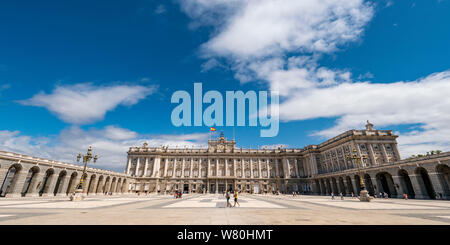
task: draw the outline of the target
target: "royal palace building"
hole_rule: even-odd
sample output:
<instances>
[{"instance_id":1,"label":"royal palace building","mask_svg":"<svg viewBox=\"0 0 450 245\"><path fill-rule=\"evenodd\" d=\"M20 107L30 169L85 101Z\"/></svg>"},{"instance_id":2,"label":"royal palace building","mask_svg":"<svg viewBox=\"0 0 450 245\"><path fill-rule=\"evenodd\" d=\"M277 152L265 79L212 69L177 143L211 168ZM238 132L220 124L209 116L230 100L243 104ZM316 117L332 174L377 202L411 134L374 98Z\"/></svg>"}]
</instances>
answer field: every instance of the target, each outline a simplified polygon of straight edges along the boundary
<instances>
[{"instance_id":1,"label":"royal palace building","mask_svg":"<svg viewBox=\"0 0 450 245\"><path fill-rule=\"evenodd\" d=\"M354 150L361 160L360 167L364 182L371 195L381 192L393 197L401 197L406 193L411 198L450 198L449 181L449 169L450 153L442 153L415 159L401 160L396 140L398 136L393 134L391 130L375 130L369 121L364 130L350 130L320 144L297 149L249 149L237 148L235 140L227 140L222 133L217 140L209 140L207 149L173 149L166 147L148 147L147 143L140 147L131 147L128 153L127 174L134 178L129 188L131 192L150 193L170 193L175 190L180 190L186 193L222 193L227 190L235 190L245 193L262 194L279 192L284 193L300 192L307 194L318 194L325 195L342 193L345 195L358 194L361 188L359 174L356 161L349 158Z\"/></svg>"},{"instance_id":2,"label":"royal palace building","mask_svg":"<svg viewBox=\"0 0 450 245\"><path fill-rule=\"evenodd\" d=\"M406 193L409 198L428 199L450 199L450 152L432 152L424 156L401 159L396 140L397 136L390 130L376 130L369 121L364 130L350 130L320 144L293 149L245 149L237 147L235 140L227 140L222 133L216 140L209 140L207 148L190 149L186 148L150 147L145 143L140 147L129 148L125 173L121 173L92 168L88 168L84 175L83 190L86 195L125 194L169 194L176 190L188 193L222 193L227 190L236 190L242 193L260 194L289 193L296 192L304 194L327 195L331 194L358 195L361 189L361 178L370 195L385 193L390 197L402 198ZM9 152L0 151L0 197L51 196L66 196L73 192L83 173L82 166Z\"/></svg>"}]
</instances>

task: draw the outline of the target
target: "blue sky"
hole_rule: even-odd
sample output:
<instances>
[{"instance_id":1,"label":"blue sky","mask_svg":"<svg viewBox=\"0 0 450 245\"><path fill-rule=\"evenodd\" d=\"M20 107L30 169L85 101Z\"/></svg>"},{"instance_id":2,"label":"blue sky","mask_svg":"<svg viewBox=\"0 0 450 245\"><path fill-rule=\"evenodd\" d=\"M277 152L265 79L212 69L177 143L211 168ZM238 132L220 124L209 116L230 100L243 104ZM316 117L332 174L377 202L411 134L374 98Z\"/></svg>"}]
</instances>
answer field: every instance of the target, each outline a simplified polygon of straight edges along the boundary
<instances>
[{"instance_id":1,"label":"blue sky","mask_svg":"<svg viewBox=\"0 0 450 245\"><path fill-rule=\"evenodd\" d=\"M238 146L257 148L263 146L283 145L298 147L317 143L352 128L362 128L368 118L379 129L392 129L401 136L398 140L403 157L432 150L450 150L449 130L450 94L450 33L448 29L450 6L449 0L413 1L285 1L221 0L147 1L5 1L0 4L0 136L0 149L72 162L75 155L92 144L103 157L99 162L99 167L123 171L128 147L148 142L152 145L205 145L208 138L209 127L174 127L169 119L175 104L170 103L171 94L178 90L193 91L193 82L203 82L203 91L256 90L280 89L281 93L280 115L281 119L279 135L273 138L260 138L260 127L235 127ZM233 127L216 127L230 138L233 134Z\"/></svg>"}]
</instances>

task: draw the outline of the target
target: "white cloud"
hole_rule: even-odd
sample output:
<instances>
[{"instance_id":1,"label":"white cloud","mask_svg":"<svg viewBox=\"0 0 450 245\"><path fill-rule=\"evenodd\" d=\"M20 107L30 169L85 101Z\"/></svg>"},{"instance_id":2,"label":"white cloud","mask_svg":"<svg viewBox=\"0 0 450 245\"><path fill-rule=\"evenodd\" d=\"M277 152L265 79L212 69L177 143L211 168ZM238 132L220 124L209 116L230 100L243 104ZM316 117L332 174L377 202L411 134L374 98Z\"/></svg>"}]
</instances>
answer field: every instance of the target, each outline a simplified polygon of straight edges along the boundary
<instances>
[{"instance_id":1,"label":"white cloud","mask_svg":"<svg viewBox=\"0 0 450 245\"><path fill-rule=\"evenodd\" d=\"M94 129L84 130L78 127L74 126L60 132L60 134L51 138L37 138L23 135L18 131L0 131L0 150L10 151L35 156L72 163L76 162L76 156L78 152L84 153L91 144L94 152L100 156L98 161L93 167L123 172L126 166L126 162L127 152L131 146L141 146L145 141L151 146L158 147L162 145L168 145L171 147L179 146L178 147L206 147L206 143L210 134L204 133L177 135L141 135L135 132L123 128L112 126L108 126L102 129Z\"/></svg>"},{"instance_id":2,"label":"white cloud","mask_svg":"<svg viewBox=\"0 0 450 245\"><path fill-rule=\"evenodd\" d=\"M332 0L323 1L311 0L300 1L296 0L249 0L235 1L213 0L188 0L180 2L184 11L203 25L215 25L218 29L217 33L203 46L206 52L221 56L231 56L237 59L247 59L251 57L263 57L283 54L285 52L328 52L336 50L338 45L357 39L363 30L364 25L372 18L373 12L371 5L360 0L350 0L346 1ZM217 17L222 17L223 21Z\"/></svg>"},{"instance_id":3,"label":"white cloud","mask_svg":"<svg viewBox=\"0 0 450 245\"><path fill-rule=\"evenodd\" d=\"M330 137L352 128L363 128L365 120L369 119L379 127L398 125L420 124L419 130L401 134L399 138L400 148L407 154L439 149L450 150L450 141L446 138L450 133L447 129L450 122L450 71L436 73L411 82L378 83L362 82L358 80L373 78L374 74L368 73L359 76L357 81L353 80L350 70L323 67L319 63L321 57L332 53L351 42L359 41L366 25L374 16L374 7L372 3L360 0L341 1L337 0L310 1L282 0L186 0L180 2L182 8L193 20L193 26L209 25L215 27L210 39L202 45L202 57L209 59L222 58L230 63L236 79L242 82L265 81L269 88L280 92L280 118L284 121L302 120L318 118L337 118L335 126L312 134L321 137ZM393 1L386 1L386 7L392 6Z\"/></svg>"},{"instance_id":4,"label":"white cloud","mask_svg":"<svg viewBox=\"0 0 450 245\"><path fill-rule=\"evenodd\" d=\"M22 105L27 105L43 107L54 113L63 121L74 124L82 124L91 123L103 119L106 113L113 110L120 105L130 106L135 104L146 97L151 94L156 90L155 86L125 85L101 86L95 86L89 83L84 83L80 84L64 86L59 86L54 89L50 95L42 92L27 100L19 101Z\"/></svg>"}]
</instances>

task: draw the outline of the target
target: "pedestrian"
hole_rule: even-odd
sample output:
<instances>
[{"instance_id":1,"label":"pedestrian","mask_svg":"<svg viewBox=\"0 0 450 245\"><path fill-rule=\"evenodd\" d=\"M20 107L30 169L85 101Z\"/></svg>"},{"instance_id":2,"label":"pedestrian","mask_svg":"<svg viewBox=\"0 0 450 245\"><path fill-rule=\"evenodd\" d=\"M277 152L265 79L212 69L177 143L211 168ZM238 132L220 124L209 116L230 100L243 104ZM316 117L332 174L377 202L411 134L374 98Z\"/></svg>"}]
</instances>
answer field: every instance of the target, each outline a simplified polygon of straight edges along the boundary
<instances>
[{"instance_id":1,"label":"pedestrian","mask_svg":"<svg viewBox=\"0 0 450 245\"><path fill-rule=\"evenodd\" d=\"M344 197L342 191L340 194L341 200L344 200Z\"/></svg>"},{"instance_id":2,"label":"pedestrian","mask_svg":"<svg viewBox=\"0 0 450 245\"><path fill-rule=\"evenodd\" d=\"M405 200L408 200L408 196L405 192L403 195Z\"/></svg>"},{"instance_id":3,"label":"pedestrian","mask_svg":"<svg viewBox=\"0 0 450 245\"><path fill-rule=\"evenodd\" d=\"M385 191L384 193L384 198L387 199L390 197L388 195Z\"/></svg>"},{"instance_id":4,"label":"pedestrian","mask_svg":"<svg viewBox=\"0 0 450 245\"><path fill-rule=\"evenodd\" d=\"M334 192L331 192L331 199L334 200L335 199Z\"/></svg>"},{"instance_id":5,"label":"pedestrian","mask_svg":"<svg viewBox=\"0 0 450 245\"><path fill-rule=\"evenodd\" d=\"M354 198L354 192L351 193L352 198Z\"/></svg>"},{"instance_id":6,"label":"pedestrian","mask_svg":"<svg viewBox=\"0 0 450 245\"><path fill-rule=\"evenodd\" d=\"M226 194L227 206L225 207L231 207L230 198L230 191L227 191Z\"/></svg>"},{"instance_id":7,"label":"pedestrian","mask_svg":"<svg viewBox=\"0 0 450 245\"><path fill-rule=\"evenodd\" d=\"M380 192L379 194L380 198L383 197L384 197L382 193Z\"/></svg>"},{"instance_id":8,"label":"pedestrian","mask_svg":"<svg viewBox=\"0 0 450 245\"><path fill-rule=\"evenodd\" d=\"M234 196L234 206L233 207L237 206L236 205L237 203L240 207L240 205L238 201L238 193L239 192L235 191Z\"/></svg>"}]
</instances>

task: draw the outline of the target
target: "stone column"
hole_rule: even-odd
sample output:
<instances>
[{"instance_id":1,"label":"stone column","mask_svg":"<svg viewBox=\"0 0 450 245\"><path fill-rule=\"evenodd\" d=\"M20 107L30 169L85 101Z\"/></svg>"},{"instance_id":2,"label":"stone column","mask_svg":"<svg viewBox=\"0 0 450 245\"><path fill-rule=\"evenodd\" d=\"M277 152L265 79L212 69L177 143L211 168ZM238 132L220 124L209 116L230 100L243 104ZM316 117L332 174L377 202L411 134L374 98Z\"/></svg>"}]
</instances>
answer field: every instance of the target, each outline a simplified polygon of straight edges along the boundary
<instances>
[{"instance_id":1,"label":"stone column","mask_svg":"<svg viewBox=\"0 0 450 245\"><path fill-rule=\"evenodd\" d=\"M173 163L173 168L172 177L173 179L176 175L175 174L177 170L177 165L175 160Z\"/></svg>"},{"instance_id":2,"label":"stone column","mask_svg":"<svg viewBox=\"0 0 450 245\"><path fill-rule=\"evenodd\" d=\"M401 156L398 149L398 144L396 143L392 145L392 147L394 151L395 156L397 161L401 160Z\"/></svg>"},{"instance_id":3,"label":"stone column","mask_svg":"<svg viewBox=\"0 0 450 245\"><path fill-rule=\"evenodd\" d=\"M253 158L251 158L249 159L250 163L250 178L253 179Z\"/></svg>"},{"instance_id":4,"label":"stone column","mask_svg":"<svg viewBox=\"0 0 450 245\"><path fill-rule=\"evenodd\" d=\"M215 175L217 178L218 174L219 160L220 159L216 159L215 164Z\"/></svg>"},{"instance_id":5,"label":"stone column","mask_svg":"<svg viewBox=\"0 0 450 245\"><path fill-rule=\"evenodd\" d=\"M11 183L7 194L6 193L6 197L21 197L21 193L28 174L28 172L23 169L15 173L15 175Z\"/></svg>"},{"instance_id":6,"label":"stone column","mask_svg":"<svg viewBox=\"0 0 450 245\"><path fill-rule=\"evenodd\" d=\"M56 196L66 196L66 194L67 188L70 180L70 176L67 172L66 174L61 180L59 184L58 190L57 191Z\"/></svg>"},{"instance_id":7,"label":"stone column","mask_svg":"<svg viewBox=\"0 0 450 245\"><path fill-rule=\"evenodd\" d=\"M152 176L157 177L161 176L160 175L160 170L161 158L154 158L153 163L153 169Z\"/></svg>"},{"instance_id":8,"label":"stone column","mask_svg":"<svg viewBox=\"0 0 450 245\"><path fill-rule=\"evenodd\" d=\"M167 176L168 164L168 158L165 158L164 165L164 172L163 176L166 177ZM161 161L160 157L159 159L158 157L159 161ZM156 162L156 159L155 160Z\"/></svg>"},{"instance_id":9,"label":"stone column","mask_svg":"<svg viewBox=\"0 0 450 245\"><path fill-rule=\"evenodd\" d=\"M44 192L42 196L54 196L54 191L57 181L59 177L59 172L55 171L50 177L47 181L47 188L43 190L45 191Z\"/></svg>"},{"instance_id":10,"label":"stone column","mask_svg":"<svg viewBox=\"0 0 450 245\"><path fill-rule=\"evenodd\" d=\"M282 161L284 173L284 177L286 178L290 178L290 170L289 165L287 161L287 158L285 157L283 157Z\"/></svg>"},{"instance_id":11,"label":"stone column","mask_svg":"<svg viewBox=\"0 0 450 245\"><path fill-rule=\"evenodd\" d=\"M389 160L387 152L385 146L385 144L380 144L381 146L381 150L384 160L385 163L389 163Z\"/></svg>"},{"instance_id":12,"label":"stone column","mask_svg":"<svg viewBox=\"0 0 450 245\"><path fill-rule=\"evenodd\" d=\"M426 192L425 191L425 186L423 182L422 178L420 174L413 174L409 175L413 189L415 194L415 198L418 199L420 199L429 198Z\"/></svg>"},{"instance_id":13,"label":"stone column","mask_svg":"<svg viewBox=\"0 0 450 245\"><path fill-rule=\"evenodd\" d=\"M373 145L370 143L368 143L369 156L371 163L372 166L378 165L377 164L375 160L375 156L373 148Z\"/></svg>"},{"instance_id":14,"label":"stone column","mask_svg":"<svg viewBox=\"0 0 450 245\"><path fill-rule=\"evenodd\" d=\"M42 182L45 175L45 172L40 172L35 174L32 179L30 185L26 194L27 197L38 197L39 195L39 189L37 185L41 182L41 186L42 184Z\"/></svg>"},{"instance_id":15,"label":"stone column","mask_svg":"<svg viewBox=\"0 0 450 245\"><path fill-rule=\"evenodd\" d=\"M218 181L216 178L215 189L215 194L218 194ZM217 175L217 172L216 173Z\"/></svg>"},{"instance_id":16,"label":"stone column","mask_svg":"<svg viewBox=\"0 0 450 245\"><path fill-rule=\"evenodd\" d=\"M189 177L192 178L193 178L194 161L192 157L190 161L190 162ZM191 191L191 186L190 189Z\"/></svg>"},{"instance_id":17,"label":"stone column","mask_svg":"<svg viewBox=\"0 0 450 245\"><path fill-rule=\"evenodd\" d=\"M140 161L140 157L138 157L137 160L137 162L135 170L135 176L137 177L141 177L139 175Z\"/></svg>"},{"instance_id":18,"label":"stone column","mask_svg":"<svg viewBox=\"0 0 450 245\"><path fill-rule=\"evenodd\" d=\"M211 175L210 173L211 169L211 165L210 167L211 163L211 159L209 157L207 160L207 173L206 177L212 176ZM209 186L209 184L207 189L209 190L210 189Z\"/></svg>"},{"instance_id":19,"label":"stone column","mask_svg":"<svg viewBox=\"0 0 450 245\"><path fill-rule=\"evenodd\" d=\"M147 157L145 158L144 171L143 176L146 177L147 177L147 173L148 163L149 158ZM153 171L152 176L155 171L155 169L153 169Z\"/></svg>"},{"instance_id":20,"label":"stone column","mask_svg":"<svg viewBox=\"0 0 450 245\"><path fill-rule=\"evenodd\" d=\"M224 176L229 176L228 173L228 158L226 158L224 159L225 165Z\"/></svg>"},{"instance_id":21,"label":"stone column","mask_svg":"<svg viewBox=\"0 0 450 245\"><path fill-rule=\"evenodd\" d=\"M445 191L445 189L441 182L439 177L440 173L436 172L432 171L434 172L428 172L429 177L435 193L435 196L437 193L441 193L443 197L443 198L447 198L447 194Z\"/></svg>"},{"instance_id":22,"label":"stone column","mask_svg":"<svg viewBox=\"0 0 450 245\"><path fill-rule=\"evenodd\" d=\"M275 159L275 168L276 176L279 176L279 165L278 167L279 161L278 163L279 159Z\"/></svg>"},{"instance_id":23,"label":"stone column","mask_svg":"<svg viewBox=\"0 0 450 245\"><path fill-rule=\"evenodd\" d=\"M233 158L233 176L236 177L236 158Z\"/></svg>"},{"instance_id":24,"label":"stone column","mask_svg":"<svg viewBox=\"0 0 450 245\"><path fill-rule=\"evenodd\" d=\"M261 162L259 157L258 160L258 177L261 178L262 178L262 177ZM261 190L261 187L260 188Z\"/></svg>"},{"instance_id":25,"label":"stone column","mask_svg":"<svg viewBox=\"0 0 450 245\"><path fill-rule=\"evenodd\" d=\"M298 160L296 159L294 159L294 168L296 176L296 178L299 178L298 162Z\"/></svg>"},{"instance_id":26,"label":"stone column","mask_svg":"<svg viewBox=\"0 0 450 245\"><path fill-rule=\"evenodd\" d=\"M130 171L132 163L131 164L132 160L132 157L129 156L128 159L127 167L126 174L130 175L131 174Z\"/></svg>"},{"instance_id":27,"label":"stone column","mask_svg":"<svg viewBox=\"0 0 450 245\"><path fill-rule=\"evenodd\" d=\"M394 176L394 174L392 177L394 185L394 189L395 187L397 192L397 196L398 198L402 198L404 193L406 193L406 192L402 184L400 178L402 177L398 176ZM398 185L398 189L397 187ZM406 186L405 187L406 189Z\"/></svg>"}]
</instances>

